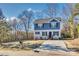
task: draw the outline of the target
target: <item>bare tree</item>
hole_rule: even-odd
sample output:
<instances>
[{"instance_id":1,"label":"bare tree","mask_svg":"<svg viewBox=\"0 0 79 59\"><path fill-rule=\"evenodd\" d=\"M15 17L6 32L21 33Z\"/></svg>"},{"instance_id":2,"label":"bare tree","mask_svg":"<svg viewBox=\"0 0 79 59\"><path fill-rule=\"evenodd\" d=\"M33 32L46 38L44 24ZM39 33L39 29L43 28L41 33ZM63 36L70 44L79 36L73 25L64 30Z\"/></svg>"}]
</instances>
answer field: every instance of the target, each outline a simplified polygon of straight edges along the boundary
<instances>
[{"instance_id":1,"label":"bare tree","mask_svg":"<svg viewBox=\"0 0 79 59\"><path fill-rule=\"evenodd\" d=\"M43 10L36 10L34 14L34 18L37 19L46 18L50 17L49 16L46 10L45 9Z\"/></svg>"},{"instance_id":2,"label":"bare tree","mask_svg":"<svg viewBox=\"0 0 79 59\"><path fill-rule=\"evenodd\" d=\"M57 3L50 3L52 4L47 4L47 9L45 13L47 13L48 16L52 18L53 18L54 16L55 18L58 13L58 8L59 4Z\"/></svg>"},{"instance_id":3,"label":"bare tree","mask_svg":"<svg viewBox=\"0 0 79 59\"><path fill-rule=\"evenodd\" d=\"M15 41L16 39L16 34L17 26L16 28L17 24L17 19L14 17L12 17L9 22L10 25L12 29L13 33L15 36Z\"/></svg>"},{"instance_id":4,"label":"bare tree","mask_svg":"<svg viewBox=\"0 0 79 59\"><path fill-rule=\"evenodd\" d=\"M73 12L74 4L72 4L66 3L68 4L63 4L62 10L62 14L65 18L64 22L65 21L68 21L64 23L66 23L65 26L63 27L68 26L66 24L69 24L68 27L64 28L66 29L70 29L67 31L70 32L73 39L74 37L74 23L73 19L74 15L73 17Z\"/></svg>"},{"instance_id":5,"label":"bare tree","mask_svg":"<svg viewBox=\"0 0 79 59\"><path fill-rule=\"evenodd\" d=\"M67 4L63 4L62 9L62 16L63 14L67 21L71 15L72 17L73 12L74 4L73 4L65 3Z\"/></svg>"},{"instance_id":6,"label":"bare tree","mask_svg":"<svg viewBox=\"0 0 79 59\"><path fill-rule=\"evenodd\" d=\"M28 11L29 10L24 10L18 17L22 22L24 25L27 37L28 40L28 33L30 26L30 24L32 20L33 15L33 11L32 10Z\"/></svg>"}]
</instances>

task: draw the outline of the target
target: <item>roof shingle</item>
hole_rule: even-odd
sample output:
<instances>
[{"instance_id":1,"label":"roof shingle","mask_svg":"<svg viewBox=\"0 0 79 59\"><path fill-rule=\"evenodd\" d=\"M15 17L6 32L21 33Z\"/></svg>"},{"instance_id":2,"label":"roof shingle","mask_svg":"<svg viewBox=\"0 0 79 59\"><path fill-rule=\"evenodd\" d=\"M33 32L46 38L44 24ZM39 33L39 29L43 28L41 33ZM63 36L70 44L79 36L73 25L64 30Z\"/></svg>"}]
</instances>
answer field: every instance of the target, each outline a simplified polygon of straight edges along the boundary
<instances>
[{"instance_id":1,"label":"roof shingle","mask_svg":"<svg viewBox=\"0 0 79 59\"><path fill-rule=\"evenodd\" d=\"M38 19L33 22L35 23L42 24L43 23L47 23L52 20L54 19L52 18L48 18L44 19ZM55 19L59 19L60 22L60 18L53 18Z\"/></svg>"}]
</instances>

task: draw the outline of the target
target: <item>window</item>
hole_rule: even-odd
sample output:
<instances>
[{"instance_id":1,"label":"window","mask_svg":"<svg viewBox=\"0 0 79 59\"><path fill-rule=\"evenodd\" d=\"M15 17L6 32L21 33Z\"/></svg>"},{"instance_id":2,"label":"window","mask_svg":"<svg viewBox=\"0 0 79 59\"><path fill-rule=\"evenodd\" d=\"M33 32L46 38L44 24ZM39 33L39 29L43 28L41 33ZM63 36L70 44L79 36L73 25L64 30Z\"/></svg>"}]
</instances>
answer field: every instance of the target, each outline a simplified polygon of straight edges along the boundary
<instances>
[{"instance_id":1,"label":"window","mask_svg":"<svg viewBox=\"0 0 79 59\"><path fill-rule=\"evenodd\" d=\"M60 26L59 25L59 23L56 23L56 27Z\"/></svg>"},{"instance_id":2,"label":"window","mask_svg":"<svg viewBox=\"0 0 79 59\"><path fill-rule=\"evenodd\" d=\"M40 32L35 32L35 34L40 34Z\"/></svg>"},{"instance_id":3,"label":"window","mask_svg":"<svg viewBox=\"0 0 79 59\"><path fill-rule=\"evenodd\" d=\"M47 36L47 32L42 32L42 36Z\"/></svg>"},{"instance_id":4,"label":"window","mask_svg":"<svg viewBox=\"0 0 79 59\"><path fill-rule=\"evenodd\" d=\"M51 24L51 28L60 28L60 23L58 22L52 22Z\"/></svg>"},{"instance_id":5,"label":"window","mask_svg":"<svg viewBox=\"0 0 79 59\"><path fill-rule=\"evenodd\" d=\"M38 24L38 27L42 27L42 24Z\"/></svg>"},{"instance_id":6,"label":"window","mask_svg":"<svg viewBox=\"0 0 79 59\"><path fill-rule=\"evenodd\" d=\"M44 23L42 27L44 28L45 27Z\"/></svg>"},{"instance_id":7,"label":"window","mask_svg":"<svg viewBox=\"0 0 79 59\"><path fill-rule=\"evenodd\" d=\"M51 28L56 28L56 22L52 22L51 24Z\"/></svg>"},{"instance_id":8,"label":"window","mask_svg":"<svg viewBox=\"0 0 79 59\"><path fill-rule=\"evenodd\" d=\"M59 31L54 31L53 34L53 36L56 36L54 35L59 36Z\"/></svg>"}]
</instances>

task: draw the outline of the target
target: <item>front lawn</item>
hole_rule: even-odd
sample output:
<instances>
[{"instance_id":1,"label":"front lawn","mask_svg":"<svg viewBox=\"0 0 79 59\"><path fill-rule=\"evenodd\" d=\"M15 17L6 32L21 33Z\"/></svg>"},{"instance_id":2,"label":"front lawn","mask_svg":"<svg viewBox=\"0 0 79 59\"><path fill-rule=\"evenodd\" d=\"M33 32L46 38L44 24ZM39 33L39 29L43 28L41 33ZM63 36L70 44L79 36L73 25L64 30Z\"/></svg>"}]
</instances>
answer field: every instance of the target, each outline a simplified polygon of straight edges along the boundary
<instances>
[{"instance_id":1,"label":"front lawn","mask_svg":"<svg viewBox=\"0 0 79 59\"><path fill-rule=\"evenodd\" d=\"M22 49L26 50L29 50L34 49L40 46L45 40L25 40L27 41L23 41L23 45L25 47ZM19 42L9 42L7 43L3 43L1 47L6 48L14 48L19 49L20 47L20 46Z\"/></svg>"}]
</instances>

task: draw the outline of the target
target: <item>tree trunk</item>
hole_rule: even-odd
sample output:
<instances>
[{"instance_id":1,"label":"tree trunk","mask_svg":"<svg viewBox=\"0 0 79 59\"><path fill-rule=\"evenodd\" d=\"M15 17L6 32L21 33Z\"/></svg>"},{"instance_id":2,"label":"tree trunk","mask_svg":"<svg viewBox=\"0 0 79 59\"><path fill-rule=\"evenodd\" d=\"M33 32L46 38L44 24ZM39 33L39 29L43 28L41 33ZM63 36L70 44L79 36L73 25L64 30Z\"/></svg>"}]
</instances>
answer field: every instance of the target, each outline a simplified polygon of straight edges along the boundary
<instances>
[{"instance_id":1,"label":"tree trunk","mask_svg":"<svg viewBox=\"0 0 79 59\"><path fill-rule=\"evenodd\" d=\"M24 25L25 29L26 33L25 31L26 35L26 36L28 40L28 31L25 23Z\"/></svg>"},{"instance_id":2,"label":"tree trunk","mask_svg":"<svg viewBox=\"0 0 79 59\"><path fill-rule=\"evenodd\" d=\"M74 19L73 21L74 17L72 14L71 21L71 28L70 32L71 30L71 35L74 40Z\"/></svg>"}]
</instances>

